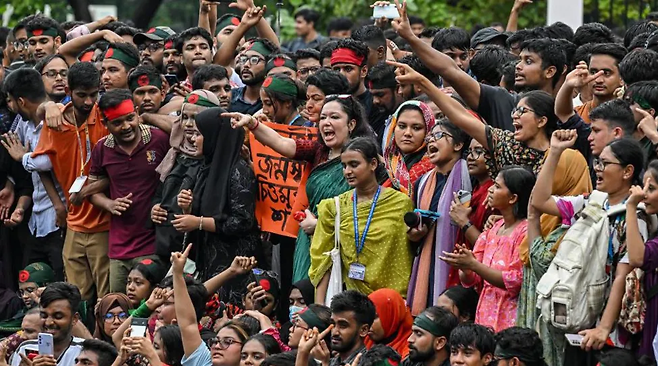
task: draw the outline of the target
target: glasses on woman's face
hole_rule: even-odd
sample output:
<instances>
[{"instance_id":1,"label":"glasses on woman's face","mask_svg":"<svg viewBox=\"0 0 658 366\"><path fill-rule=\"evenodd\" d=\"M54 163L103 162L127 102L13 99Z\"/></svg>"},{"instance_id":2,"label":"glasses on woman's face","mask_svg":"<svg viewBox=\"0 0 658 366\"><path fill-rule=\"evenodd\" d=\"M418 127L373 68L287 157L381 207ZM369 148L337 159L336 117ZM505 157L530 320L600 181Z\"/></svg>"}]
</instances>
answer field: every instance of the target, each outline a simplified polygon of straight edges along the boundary
<instances>
[{"instance_id":1,"label":"glasses on woman's face","mask_svg":"<svg viewBox=\"0 0 658 366\"><path fill-rule=\"evenodd\" d=\"M208 347L211 348L217 344L220 350L224 350L228 349L231 345L236 344L242 344L242 342L240 342L232 338L226 337L228 338L221 338L215 337L208 340Z\"/></svg>"},{"instance_id":2,"label":"glasses on woman's face","mask_svg":"<svg viewBox=\"0 0 658 366\"><path fill-rule=\"evenodd\" d=\"M512 117L515 117L517 115L520 117L524 115L525 113L532 112L534 113L535 111L531 109L524 106L519 106L521 107L516 107L512 109L511 114Z\"/></svg>"},{"instance_id":3,"label":"glasses on woman's face","mask_svg":"<svg viewBox=\"0 0 658 366\"><path fill-rule=\"evenodd\" d=\"M477 147L472 149L470 148L466 150L466 156L472 156L474 160L476 160L480 158L485 152L484 148L481 148Z\"/></svg>"},{"instance_id":4,"label":"glasses on woman's face","mask_svg":"<svg viewBox=\"0 0 658 366\"><path fill-rule=\"evenodd\" d=\"M593 161L593 166L595 170L603 171L604 170L610 165L617 165L621 166L623 165L619 162L615 162L603 161L603 160L599 158L595 158Z\"/></svg>"},{"instance_id":5,"label":"glasses on woman's face","mask_svg":"<svg viewBox=\"0 0 658 366\"><path fill-rule=\"evenodd\" d=\"M308 330L310 328L300 325L298 316L297 318L296 316L292 321L292 331L294 332L296 328L299 328L304 330Z\"/></svg>"},{"instance_id":6,"label":"glasses on woman's face","mask_svg":"<svg viewBox=\"0 0 658 366\"><path fill-rule=\"evenodd\" d=\"M125 321L128 317L128 314L124 312L117 313L119 314L108 313L103 316L104 322L109 323L113 323L115 319L117 319L121 322Z\"/></svg>"},{"instance_id":7,"label":"glasses on woman's face","mask_svg":"<svg viewBox=\"0 0 658 366\"><path fill-rule=\"evenodd\" d=\"M425 138L425 142L428 143L433 141L437 141L444 137L453 137L451 134L443 131L439 131L428 134Z\"/></svg>"}]
</instances>

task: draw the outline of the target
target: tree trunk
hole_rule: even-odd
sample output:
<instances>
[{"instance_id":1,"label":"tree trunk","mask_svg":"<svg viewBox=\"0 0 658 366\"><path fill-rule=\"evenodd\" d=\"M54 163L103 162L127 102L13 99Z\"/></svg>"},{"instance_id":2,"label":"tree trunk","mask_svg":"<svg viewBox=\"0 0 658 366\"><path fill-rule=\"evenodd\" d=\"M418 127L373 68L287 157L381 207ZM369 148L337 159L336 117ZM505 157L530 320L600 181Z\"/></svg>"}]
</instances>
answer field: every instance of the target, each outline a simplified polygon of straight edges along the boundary
<instances>
[{"instance_id":1,"label":"tree trunk","mask_svg":"<svg viewBox=\"0 0 658 366\"><path fill-rule=\"evenodd\" d=\"M92 20L91 14L89 10L89 4L88 0L68 0L69 5L71 6L74 12L75 19L86 22L91 22Z\"/></svg>"},{"instance_id":2,"label":"tree trunk","mask_svg":"<svg viewBox=\"0 0 658 366\"><path fill-rule=\"evenodd\" d=\"M151 20L152 20L156 13L163 0L141 0L136 7L133 18L136 27L142 29L147 29Z\"/></svg>"}]
</instances>

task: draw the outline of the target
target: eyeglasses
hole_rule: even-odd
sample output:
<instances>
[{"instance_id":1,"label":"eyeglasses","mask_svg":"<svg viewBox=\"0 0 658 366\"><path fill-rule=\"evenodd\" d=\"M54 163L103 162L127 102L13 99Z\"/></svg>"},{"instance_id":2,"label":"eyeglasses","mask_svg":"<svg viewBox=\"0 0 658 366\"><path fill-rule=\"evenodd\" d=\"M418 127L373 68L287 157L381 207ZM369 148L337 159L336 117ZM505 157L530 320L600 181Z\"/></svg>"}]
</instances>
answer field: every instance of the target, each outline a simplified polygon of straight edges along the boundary
<instances>
[{"instance_id":1,"label":"eyeglasses","mask_svg":"<svg viewBox=\"0 0 658 366\"><path fill-rule=\"evenodd\" d=\"M466 149L466 156L471 156L475 159L479 159L485 152L486 151L482 148L476 148L472 149L468 148L470 149Z\"/></svg>"},{"instance_id":2,"label":"eyeglasses","mask_svg":"<svg viewBox=\"0 0 658 366\"><path fill-rule=\"evenodd\" d=\"M25 296L23 295L28 295L36 291L38 289L33 287L29 287L24 289L19 289L16 294L20 297Z\"/></svg>"},{"instance_id":3,"label":"eyeglasses","mask_svg":"<svg viewBox=\"0 0 658 366\"><path fill-rule=\"evenodd\" d=\"M267 270L269 271L267 271L259 268L256 268L252 269L252 271L255 275L260 276L261 276L264 274L268 275L269 277L278 278L278 274L276 272Z\"/></svg>"},{"instance_id":4,"label":"eyeglasses","mask_svg":"<svg viewBox=\"0 0 658 366\"><path fill-rule=\"evenodd\" d=\"M621 166L624 165L619 162L612 162L604 161L599 158L595 158L593 161L593 165L594 169L602 171L606 169L608 165L617 165Z\"/></svg>"},{"instance_id":5,"label":"eyeglasses","mask_svg":"<svg viewBox=\"0 0 658 366\"><path fill-rule=\"evenodd\" d=\"M265 62L265 59L261 57L255 56L242 56L238 57L238 62L241 64L245 64L248 62L252 65L256 65L260 63L261 62Z\"/></svg>"},{"instance_id":6,"label":"eyeglasses","mask_svg":"<svg viewBox=\"0 0 658 366\"><path fill-rule=\"evenodd\" d=\"M519 117L523 115L528 112L532 112L534 113L535 111L529 108L523 106L512 108L511 115L513 117L518 114Z\"/></svg>"},{"instance_id":7,"label":"eyeglasses","mask_svg":"<svg viewBox=\"0 0 658 366\"><path fill-rule=\"evenodd\" d=\"M16 50L21 50L27 48L28 42L27 40L20 41L18 40L13 42L14 48L18 49Z\"/></svg>"},{"instance_id":8,"label":"eyeglasses","mask_svg":"<svg viewBox=\"0 0 658 366\"><path fill-rule=\"evenodd\" d=\"M121 322L125 321L128 317L128 313L122 312L117 314L109 313L108 313L103 316L104 322L109 323L113 323L115 319L117 319Z\"/></svg>"},{"instance_id":9,"label":"eyeglasses","mask_svg":"<svg viewBox=\"0 0 658 366\"><path fill-rule=\"evenodd\" d=\"M292 320L292 331L294 332L295 329L298 328L305 330L306 330L310 329L308 327L304 327L299 324L299 320L300 319L296 318Z\"/></svg>"},{"instance_id":10,"label":"eyeglasses","mask_svg":"<svg viewBox=\"0 0 658 366\"><path fill-rule=\"evenodd\" d=\"M443 131L439 131L432 133L428 134L425 138L425 142L437 141L444 137L453 137L451 134Z\"/></svg>"},{"instance_id":11,"label":"eyeglasses","mask_svg":"<svg viewBox=\"0 0 658 366\"><path fill-rule=\"evenodd\" d=\"M312 66L314 67L301 68L297 71L301 74L300 75L314 74L319 71L321 67L319 66Z\"/></svg>"},{"instance_id":12,"label":"eyeglasses","mask_svg":"<svg viewBox=\"0 0 658 366\"><path fill-rule=\"evenodd\" d=\"M161 49L164 48L164 45L160 43L155 42L148 44L149 45L143 43L138 46L138 50L141 52L145 51L147 49L151 52L156 52Z\"/></svg>"},{"instance_id":13,"label":"eyeglasses","mask_svg":"<svg viewBox=\"0 0 658 366\"><path fill-rule=\"evenodd\" d=\"M232 338L221 338L216 337L209 339L207 342L208 347L211 348L216 345L218 345L220 350L224 350L228 349L231 345L236 344L242 344L242 342L240 342Z\"/></svg>"},{"instance_id":14,"label":"eyeglasses","mask_svg":"<svg viewBox=\"0 0 658 366\"><path fill-rule=\"evenodd\" d=\"M47 77L51 79L56 79L57 75L59 75L62 79L66 79L68 74L68 70L67 69L64 69L60 70L50 70L47 72L40 74Z\"/></svg>"}]
</instances>

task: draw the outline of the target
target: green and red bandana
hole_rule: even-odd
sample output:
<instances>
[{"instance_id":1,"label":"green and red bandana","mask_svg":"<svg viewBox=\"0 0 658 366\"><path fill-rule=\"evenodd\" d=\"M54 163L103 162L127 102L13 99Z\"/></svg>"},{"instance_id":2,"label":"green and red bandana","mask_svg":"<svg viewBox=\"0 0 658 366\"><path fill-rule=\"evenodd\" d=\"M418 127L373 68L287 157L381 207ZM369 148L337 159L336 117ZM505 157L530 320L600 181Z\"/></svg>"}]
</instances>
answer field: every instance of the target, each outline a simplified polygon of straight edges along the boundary
<instances>
[{"instance_id":1,"label":"green and red bandana","mask_svg":"<svg viewBox=\"0 0 658 366\"><path fill-rule=\"evenodd\" d=\"M197 105L199 106L211 108L216 107L218 107L218 105L201 95L193 93L191 93L185 98L184 103Z\"/></svg>"},{"instance_id":2,"label":"green and red bandana","mask_svg":"<svg viewBox=\"0 0 658 366\"><path fill-rule=\"evenodd\" d=\"M174 41L172 40L167 40L164 44L164 49L167 50L173 49L175 48Z\"/></svg>"},{"instance_id":3,"label":"green and red bandana","mask_svg":"<svg viewBox=\"0 0 658 366\"><path fill-rule=\"evenodd\" d=\"M269 56L273 52L269 49L268 49L262 41L255 41L245 47L244 51L253 51L258 53L265 57Z\"/></svg>"},{"instance_id":4,"label":"green and red bandana","mask_svg":"<svg viewBox=\"0 0 658 366\"><path fill-rule=\"evenodd\" d=\"M19 283L34 282L40 287L42 287L50 283L54 282L55 275L53 270L48 264L41 262L37 262L29 265L19 272Z\"/></svg>"},{"instance_id":5,"label":"green and red bandana","mask_svg":"<svg viewBox=\"0 0 658 366\"><path fill-rule=\"evenodd\" d=\"M279 78L275 76L269 76L263 81L262 87L267 91L275 92L279 93L293 97L296 97L298 93L297 87L295 83L289 80Z\"/></svg>"},{"instance_id":6,"label":"green and red bandana","mask_svg":"<svg viewBox=\"0 0 658 366\"><path fill-rule=\"evenodd\" d=\"M397 366L399 365L399 361L396 361L391 358L387 358L375 363L375 366Z\"/></svg>"},{"instance_id":7,"label":"green and red bandana","mask_svg":"<svg viewBox=\"0 0 658 366\"><path fill-rule=\"evenodd\" d=\"M268 61L265 68L265 72L268 73L273 69L276 67L286 67L291 69L295 71L297 71L296 63L290 59L284 57L278 56Z\"/></svg>"},{"instance_id":8,"label":"green and red bandana","mask_svg":"<svg viewBox=\"0 0 658 366\"><path fill-rule=\"evenodd\" d=\"M59 34L56 28L50 27L49 28L41 29L35 29L31 31L27 31L27 37L28 39L33 37L40 36L50 36L54 38L58 37L60 35Z\"/></svg>"},{"instance_id":9,"label":"green and red bandana","mask_svg":"<svg viewBox=\"0 0 658 366\"><path fill-rule=\"evenodd\" d=\"M161 90L162 86L162 82L161 78L157 75L153 75L149 77L150 76L146 74L144 74L133 80L132 81L129 86L131 92L133 92L140 87L145 87L143 86L151 85L156 87Z\"/></svg>"},{"instance_id":10,"label":"green and red bandana","mask_svg":"<svg viewBox=\"0 0 658 366\"><path fill-rule=\"evenodd\" d=\"M236 16L231 16L223 19L219 22L216 25L215 36L221 32L224 28L231 25L236 26L240 25L240 18Z\"/></svg>"},{"instance_id":11,"label":"green and red bandana","mask_svg":"<svg viewBox=\"0 0 658 366\"><path fill-rule=\"evenodd\" d=\"M134 58L120 49L119 48L115 48L110 47L106 51L104 55L104 59L113 59L117 60L121 62L128 67L133 68L139 65L139 60Z\"/></svg>"}]
</instances>

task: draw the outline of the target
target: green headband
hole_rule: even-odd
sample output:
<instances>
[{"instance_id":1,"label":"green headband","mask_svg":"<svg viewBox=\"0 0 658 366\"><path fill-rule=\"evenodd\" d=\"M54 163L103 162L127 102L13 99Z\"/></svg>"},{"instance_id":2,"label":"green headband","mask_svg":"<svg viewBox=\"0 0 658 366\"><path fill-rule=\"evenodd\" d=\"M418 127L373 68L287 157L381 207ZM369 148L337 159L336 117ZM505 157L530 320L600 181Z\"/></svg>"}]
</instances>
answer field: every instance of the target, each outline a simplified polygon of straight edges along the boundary
<instances>
[{"instance_id":1,"label":"green headband","mask_svg":"<svg viewBox=\"0 0 658 366\"><path fill-rule=\"evenodd\" d=\"M263 83L262 86L266 91L278 92L279 93L293 97L297 97L298 92L297 87L293 82L275 77L268 76Z\"/></svg>"},{"instance_id":2,"label":"green headband","mask_svg":"<svg viewBox=\"0 0 658 366\"><path fill-rule=\"evenodd\" d=\"M258 41L254 42L245 48L245 51L249 50L252 51L256 52L262 55L263 56L269 56L272 52L272 51L268 49L262 41Z\"/></svg>"},{"instance_id":3,"label":"green headband","mask_svg":"<svg viewBox=\"0 0 658 366\"><path fill-rule=\"evenodd\" d=\"M265 72L268 73L273 69L276 67L287 67L295 71L297 71L296 63L290 59L289 58L281 57L275 57L267 62L265 69Z\"/></svg>"},{"instance_id":4,"label":"green headband","mask_svg":"<svg viewBox=\"0 0 658 366\"><path fill-rule=\"evenodd\" d=\"M308 325L309 329L317 328L319 332L321 332L327 329L328 325L319 318L312 310L307 307L307 308L300 312L296 314Z\"/></svg>"},{"instance_id":5,"label":"green headband","mask_svg":"<svg viewBox=\"0 0 658 366\"><path fill-rule=\"evenodd\" d=\"M219 22L216 25L215 35L220 34L221 30L230 25L232 25L236 26L240 24L240 20L241 19L236 16L231 16L223 19Z\"/></svg>"},{"instance_id":6,"label":"green headband","mask_svg":"<svg viewBox=\"0 0 658 366\"><path fill-rule=\"evenodd\" d=\"M202 96L197 94L191 93L185 98L184 103L192 104L204 107L208 107L210 108L219 106L208 99Z\"/></svg>"},{"instance_id":7,"label":"green headband","mask_svg":"<svg viewBox=\"0 0 658 366\"><path fill-rule=\"evenodd\" d=\"M150 75L144 74L134 79L133 79L129 86L131 92L133 92L140 87L151 85L156 87L161 90L162 86L162 82L161 78L156 75Z\"/></svg>"},{"instance_id":8,"label":"green headband","mask_svg":"<svg viewBox=\"0 0 658 366\"><path fill-rule=\"evenodd\" d=\"M507 350L503 349L500 345L497 345L494 354L494 358L499 359L510 359L516 357L521 361L527 364L545 364L542 357L532 353L533 350L516 349L514 350Z\"/></svg>"},{"instance_id":9,"label":"green headband","mask_svg":"<svg viewBox=\"0 0 658 366\"><path fill-rule=\"evenodd\" d=\"M430 319L424 314L419 314L415 319L413 324L418 327L424 330L437 337L444 336L448 335L444 331Z\"/></svg>"},{"instance_id":10,"label":"green headband","mask_svg":"<svg viewBox=\"0 0 658 366\"><path fill-rule=\"evenodd\" d=\"M54 272L52 268L45 263L40 262L36 262L29 265L19 272L19 283L33 282L41 287L53 282L54 282Z\"/></svg>"},{"instance_id":11,"label":"green headband","mask_svg":"<svg viewBox=\"0 0 658 366\"><path fill-rule=\"evenodd\" d=\"M398 366L399 364L399 362L394 360L391 358L386 358L374 364L374 366Z\"/></svg>"},{"instance_id":12,"label":"green headband","mask_svg":"<svg viewBox=\"0 0 658 366\"><path fill-rule=\"evenodd\" d=\"M50 27L49 28L41 29L35 29L32 31L27 31L27 35L28 39L33 37L36 36L50 36L54 38L59 36L59 34L56 28Z\"/></svg>"},{"instance_id":13,"label":"green headband","mask_svg":"<svg viewBox=\"0 0 658 366\"><path fill-rule=\"evenodd\" d=\"M105 51L104 59L115 59L121 62L131 68L138 66L139 60L134 58L125 52L118 48L114 48L110 47Z\"/></svg>"}]
</instances>

